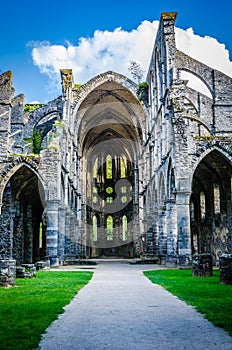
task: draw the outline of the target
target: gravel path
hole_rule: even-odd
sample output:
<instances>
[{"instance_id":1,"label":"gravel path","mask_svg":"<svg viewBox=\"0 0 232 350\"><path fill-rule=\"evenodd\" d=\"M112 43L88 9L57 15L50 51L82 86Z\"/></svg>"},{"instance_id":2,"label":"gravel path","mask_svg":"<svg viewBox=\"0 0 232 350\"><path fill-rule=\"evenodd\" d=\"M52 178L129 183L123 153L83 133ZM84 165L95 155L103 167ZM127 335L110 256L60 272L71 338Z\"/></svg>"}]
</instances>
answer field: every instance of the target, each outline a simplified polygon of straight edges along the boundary
<instances>
[{"instance_id":1,"label":"gravel path","mask_svg":"<svg viewBox=\"0 0 232 350\"><path fill-rule=\"evenodd\" d=\"M47 330L40 343L39 350L173 350L232 350L232 338L225 333L222 329L215 327L199 313L176 297L166 291L161 287L151 283L141 272L146 269L152 269L159 268L155 265L149 266L130 265L122 262L101 262L94 268L94 276L89 284L83 288L65 309L65 313L60 316Z\"/></svg>"}]
</instances>

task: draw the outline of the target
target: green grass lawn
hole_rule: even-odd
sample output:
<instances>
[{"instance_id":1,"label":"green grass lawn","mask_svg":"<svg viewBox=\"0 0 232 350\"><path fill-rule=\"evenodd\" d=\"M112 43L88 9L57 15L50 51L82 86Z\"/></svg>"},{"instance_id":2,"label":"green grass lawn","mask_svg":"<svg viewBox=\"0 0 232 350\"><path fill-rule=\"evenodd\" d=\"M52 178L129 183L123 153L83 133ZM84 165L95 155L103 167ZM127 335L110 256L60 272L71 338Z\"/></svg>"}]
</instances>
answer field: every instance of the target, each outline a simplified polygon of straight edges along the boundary
<instances>
[{"instance_id":1,"label":"green grass lawn","mask_svg":"<svg viewBox=\"0 0 232 350\"><path fill-rule=\"evenodd\" d=\"M219 283L219 271L217 270L213 272L213 277L192 277L192 270L179 270L173 269L171 270L167 270L145 271L144 273L153 283L157 283L173 294L177 296L182 300L195 307L200 312L204 314L207 319L217 326L221 327L225 330L232 336L232 285L224 285Z\"/></svg>"},{"instance_id":2,"label":"green grass lawn","mask_svg":"<svg viewBox=\"0 0 232 350\"><path fill-rule=\"evenodd\" d=\"M58 272L48 271L49 272L39 271L35 279L16 279L16 286L8 289L4 288L0 288L0 350L27 350L37 348L41 335L45 330L58 315L64 312L64 306L68 304L73 298L76 293L90 280L93 274L92 272Z\"/></svg>"}]
</instances>

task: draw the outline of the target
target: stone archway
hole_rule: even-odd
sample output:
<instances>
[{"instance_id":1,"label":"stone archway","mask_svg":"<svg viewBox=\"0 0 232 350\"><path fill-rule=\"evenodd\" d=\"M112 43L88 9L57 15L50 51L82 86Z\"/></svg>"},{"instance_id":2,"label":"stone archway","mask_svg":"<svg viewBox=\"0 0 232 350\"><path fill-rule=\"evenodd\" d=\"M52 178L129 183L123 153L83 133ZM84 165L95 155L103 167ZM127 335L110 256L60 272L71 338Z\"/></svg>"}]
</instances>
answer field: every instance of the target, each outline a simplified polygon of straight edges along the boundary
<instances>
[{"instance_id":1,"label":"stone archway","mask_svg":"<svg viewBox=\"0 0 232 350\"><path fill-rule=\"evenodd\" d=\"M82 202L82 236L87 244L87 256L93 257L106 256L132 257L136 255L136 248L134 242L139 238L138 211L138 159L140 152L142 129L140 125L140 119L143 115L142 108L139 102L131 92L126 88L114 81L106 81L90 92L83 101L77 113L77 119L79 123L78 139L81 146L81 173L87 175L81 178L83 195Z\"/></svg>"},{"instance_id":2,"label":"stone archway","mask_svg":"<svg viewBox=\"0 0 232 350\"><path fill-rule=\"evenodd\" d=\"M213 150L202 159L198 165L194 173L192 185L192 193L190 205L191 231L192 249L192 253L211 253L216 260L220 254L226 251L232 253L232 236L231 191L232 166L228 159L220 152L216 150Z\"/></svg>"},{"instance_id":3,"label":"stone archway","mask_svg":"<svg viewBox=\"0 0 232 350\"><path fill-rule=\"evenodd\" d=\"M2 200L2 210L0 230L0 242L1 240L0 254L2 258L14 258L18 264L25 263L33 263L45 257L46 251L46 227L45 218L43 218L44 205L44 191L41 182L35 172L34 172L26 165L24 164L19 166L9 179L4 189Z\"/></svg>"}]
</instances>

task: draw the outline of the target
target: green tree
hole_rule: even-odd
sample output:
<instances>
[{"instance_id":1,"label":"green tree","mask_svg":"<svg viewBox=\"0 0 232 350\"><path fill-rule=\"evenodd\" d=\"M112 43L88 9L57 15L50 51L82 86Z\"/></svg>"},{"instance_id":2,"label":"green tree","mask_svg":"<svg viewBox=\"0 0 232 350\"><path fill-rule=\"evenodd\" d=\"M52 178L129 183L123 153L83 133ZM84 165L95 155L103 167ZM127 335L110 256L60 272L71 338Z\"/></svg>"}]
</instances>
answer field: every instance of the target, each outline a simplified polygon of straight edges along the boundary
<instances>
[{"instance_id":1,"label":"green tree","mask_svg":"<svg viewBox=\"0 0 232 350\"><path fill-rule=\"evenodd\" d=\"M145 72L142 68L140 64L133 60L131 60L130 63L130 67L128 69L136 82L139 84L141 81L143 77Z\"/></svg>"}]
</instances>

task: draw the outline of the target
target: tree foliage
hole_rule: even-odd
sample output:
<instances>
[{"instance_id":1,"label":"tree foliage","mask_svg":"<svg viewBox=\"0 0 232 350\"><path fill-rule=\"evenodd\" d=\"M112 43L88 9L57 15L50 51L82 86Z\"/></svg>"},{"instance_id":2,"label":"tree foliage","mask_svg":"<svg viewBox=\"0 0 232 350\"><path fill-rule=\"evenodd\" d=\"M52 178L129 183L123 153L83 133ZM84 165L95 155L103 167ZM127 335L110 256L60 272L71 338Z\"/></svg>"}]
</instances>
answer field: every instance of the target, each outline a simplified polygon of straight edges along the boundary
<instances>
[{"instance_id":1,"label":"tree foliage","mask_svg":"<svg viewBox=\"0 0 232 350\"><path fill-rule=\"evenodd\" d=\"M130 63L130 67L128 69L136 82L139 84L141 81L143 77L145 72L142 68L140 64L133 60L131 60Z\"/></svg>"}]
</instances>

